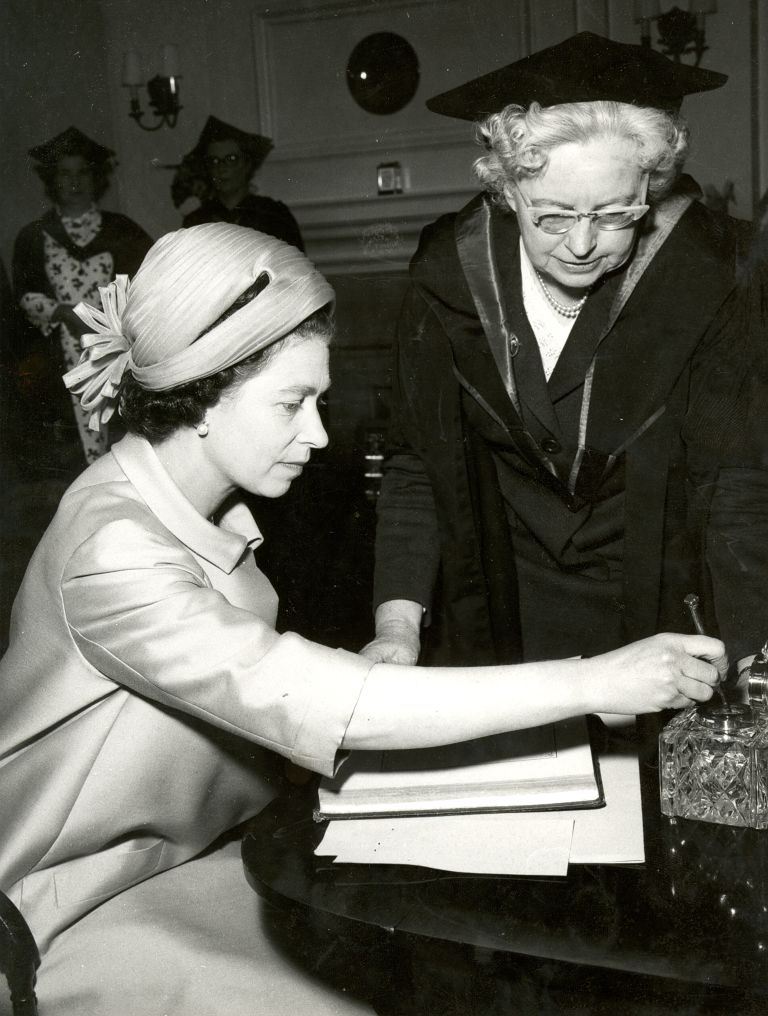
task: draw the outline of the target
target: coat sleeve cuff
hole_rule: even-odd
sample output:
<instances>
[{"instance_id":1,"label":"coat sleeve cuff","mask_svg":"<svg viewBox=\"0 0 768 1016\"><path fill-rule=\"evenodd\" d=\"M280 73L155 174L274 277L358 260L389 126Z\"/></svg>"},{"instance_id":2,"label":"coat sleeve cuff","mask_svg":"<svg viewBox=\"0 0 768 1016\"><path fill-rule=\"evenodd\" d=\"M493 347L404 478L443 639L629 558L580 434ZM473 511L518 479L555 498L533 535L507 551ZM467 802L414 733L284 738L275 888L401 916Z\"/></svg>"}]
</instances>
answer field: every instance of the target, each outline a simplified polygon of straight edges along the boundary
<instances>
[{"instance_id":1,"label":"coat sleeve cuff","mask_svg":"<svg viewBox=\"0 0 768 1016\"><path fill-rule=\"evenodd\" d=\"M296 764L325 776L334 776L347 754L339 750L363 687L373 663L356 654L340 649L330 649L293 636L292 653L293 663L297 668L305 664L312 674L312 693L306 696L306 706L288 757Z\"/></svg>"}]
</instances>

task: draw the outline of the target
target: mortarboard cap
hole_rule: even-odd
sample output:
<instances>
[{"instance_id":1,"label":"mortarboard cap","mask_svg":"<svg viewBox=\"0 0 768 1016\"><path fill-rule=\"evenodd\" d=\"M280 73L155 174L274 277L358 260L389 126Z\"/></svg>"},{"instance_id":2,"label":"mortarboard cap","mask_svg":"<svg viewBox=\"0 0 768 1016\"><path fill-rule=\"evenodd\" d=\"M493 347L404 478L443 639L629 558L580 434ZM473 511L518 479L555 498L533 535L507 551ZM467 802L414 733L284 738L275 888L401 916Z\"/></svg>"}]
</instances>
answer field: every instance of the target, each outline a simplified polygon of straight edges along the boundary
<instances>
[{"instance_id":1,"label":"mortarboard cap","mask_svg":"<svg viewBox=\"0 0 768 1016\"><path fill-rule=\"evenodd\" d=\"M211 143L223 140L234 140L253 163L255 168L259 167L274 146L270 138L257 134L244 131L213 116L209 116L194 148L189 154L193 157L201 158L205 156L206 150Z\"/></svg>"},{"instance_id":2,"label":"mortarboard cap","mask_svg":"<svg viewBox=\"0 0 768 1016\"><path fill-rule=\"evenodd\" d=\"M29 149L28 153L31 158L44 165L54 165L59 159L71 155L82 155L89 163L96 164L105 162L113 158L115 154L112 150L94 141L81 132L78 128L71 126L48 141Z\"/></svg>"},{"instance_id":3,"label":"mortarboard cap","mask_svg":"<svg viewBox=\"0 0 768 1016\"><path fill-rule=\"evenodd\" d=\"M554 46L549 47L431 98L425 103L432 112L461 119L479 120L513 103L526 107L535 101L544 107L566 103L606 100L677 111L685 95L720 88L727 80L727 75L676 62L645 46L620 43L589 32L581 32Z\"/></svg>"}]
</instances>

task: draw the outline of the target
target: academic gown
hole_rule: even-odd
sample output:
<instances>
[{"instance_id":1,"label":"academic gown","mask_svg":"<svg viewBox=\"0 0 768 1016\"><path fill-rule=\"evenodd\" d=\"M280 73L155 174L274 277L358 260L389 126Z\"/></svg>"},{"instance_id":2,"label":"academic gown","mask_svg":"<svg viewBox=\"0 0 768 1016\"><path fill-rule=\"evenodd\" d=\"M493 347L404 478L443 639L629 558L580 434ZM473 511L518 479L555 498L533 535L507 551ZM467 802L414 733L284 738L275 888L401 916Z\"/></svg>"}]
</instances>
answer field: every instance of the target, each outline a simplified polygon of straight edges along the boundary
<instances>
[{"instance_id":1,"label":"academic gown","mask_svg":"<svg viewBox=\"0 0 768 1016\"><path fill-rule=\"evenodd\" d=\"M711 607L711 594L701 552L702 528L722 442L717 435L732 428L747 355L735 355L740 337L727 331L741 231L733 220L715 216L681 189L644 221L632 260L594 286L547 383L536 342L522 304L516 216L480 195L455 216L445 216L425 230L414 259L395 349L393 441L378 509L374 603L403 598L431 607L439 622L425 634L432 659L460 663L504 662L598 652L660 630L685 630L682 597L696 590ZM754 651L755 630L723 620L722 629L734 652ZM718 373L725 348L735 370L725 378ZM697 406L697 433L685 428L691 406ZM754 624L766 613L760 604Z\"/></svg>"},{"instance_id":2,"label":"academic gown","mask_svg":"<svg viewBox=\"0 0 768 1016\"><path fill-rule=\"evenodd\" d=\"M16 239L13 258L13 284L17 299L26 292L39 292L51 297L55 296L50 280L46 273L44 250L44 233L48 234L76 260L84 261L104 251L111 252L114 264L114 274L134 275L153 242L140 226L124 215L101 210L102 225L98 233L85 247L80 247L72 241L66 232L56 211L52 209L41 218L23 228Z\"/></svg>"},{"instance_id":3,"label":"academic gown","mask_svg":"<svg viewBox=\"0 0 768 1016\"><path fill-rule=\"evenodd\" d=\"M288 207L282 202L259 194L248 194L234 208L230 209L217 199L213 198L202 203L200 207L189 213L183 218L183 226L187 227L214 222L227 222L260 231L290 244L303 251L304 246L298 224Z\"/></svg>"},{"instance_id":4,"label":"academic gown","mask_svg":"<svg viewBox=\"0 0 768 1016\"><path fill-rule=\"evenodd\" d=\"M56 209L51 209L40 219L28 224L19 232L14 245L12 270L14 291L17 302L27 294L41 294L58 302L45 251L46 234L80 266L109 254L112 265L112 277L119 274L134 276L153 241L140 226L122 214L100 210L101 226L96 235L84 246L78 246L68 234ZM62 448L39 448L34 444L25 452L34 459L38 451L46 458L52 454L59 474L60 468L72 478L83 465L83 452L73 417L72 400L61 379L68 367L62 345L61 329L57 326L46 336L30 326L25 335L25 349L19 349L20 371L23 376L25 407L34 422L30 425L39 429L41 421L62 421L71 429L74 465L67 460L60 461ZM28 441L38 437L37 433L28 435Z\"/></svg>"}]
</instances>

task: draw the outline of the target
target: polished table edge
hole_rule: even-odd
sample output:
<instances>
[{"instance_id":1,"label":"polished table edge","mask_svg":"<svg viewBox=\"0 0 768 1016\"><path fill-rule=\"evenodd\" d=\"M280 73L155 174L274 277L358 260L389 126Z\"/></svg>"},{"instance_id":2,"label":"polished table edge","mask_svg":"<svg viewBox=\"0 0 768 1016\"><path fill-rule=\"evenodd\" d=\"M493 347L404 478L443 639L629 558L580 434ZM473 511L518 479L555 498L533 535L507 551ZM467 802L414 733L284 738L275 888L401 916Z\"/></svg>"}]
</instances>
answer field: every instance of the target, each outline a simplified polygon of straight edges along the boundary
<instances>
[{"instance_id":1,"label":"polished table edge","mask_svg":"<svg viewBox=\"0 0 768 1016\"><path fill-rule=\"evenodd\" d=\"M317 798L314 783L276 800L244 827L242 850L246 878L253 889L276 905L322 914L344 923L460 943L492 950L683 982L768 994L768 833L665 818L660 814L657 759L652 750L640 762L646 856L645 865L572 865L566 877L464 875L411 866L339 864L313 853L325 830L311 815Z\"/></svg>"}]
</instances>

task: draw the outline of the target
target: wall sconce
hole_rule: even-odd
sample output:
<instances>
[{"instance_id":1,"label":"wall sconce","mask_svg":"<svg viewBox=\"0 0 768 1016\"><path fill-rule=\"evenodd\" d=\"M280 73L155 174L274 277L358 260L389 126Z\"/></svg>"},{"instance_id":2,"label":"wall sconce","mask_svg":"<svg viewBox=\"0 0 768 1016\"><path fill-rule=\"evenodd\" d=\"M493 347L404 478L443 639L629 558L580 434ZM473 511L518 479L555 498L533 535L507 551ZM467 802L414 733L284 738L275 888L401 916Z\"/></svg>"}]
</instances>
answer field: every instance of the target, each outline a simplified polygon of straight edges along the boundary
<instances>
[{"instance_id":1,"label":"wall sconce","mask_svg":"<svg viewBox=\"0 0 768 1016\"><path fill-rule=\"evenodd\" d=\"M708 48L705 35L705 23L707 14L717 13L717 0L688 0L687 9L675 6L662 14L660 0L635 0L635 22L641 25L641 44L651 48L651 22L656 20L658 32L658 47L661 52L680 63L683 56L695 56L694 66L699 66L702 56Z\"/></svg>"},{"instance_id":2,"label":"wall sconce","mask_svg":"<svg viewBox=\"0 0 768 1016\"><path fill-rule=\"evenodd\" d=\"M149 97L149 103L158 119L154 125L148 127L142 121L145 114L141 107L138 93L140 86L145 82L138 53L134 49L124 53L122 80L122 84L130 90L130 115L142 130L153 131L165 126L175 128L181 107L179 103L179 83L177 47L172 45L161 45L160 50L160 73L147 82L146 86Z\"/></svg>"}]
</instances>

